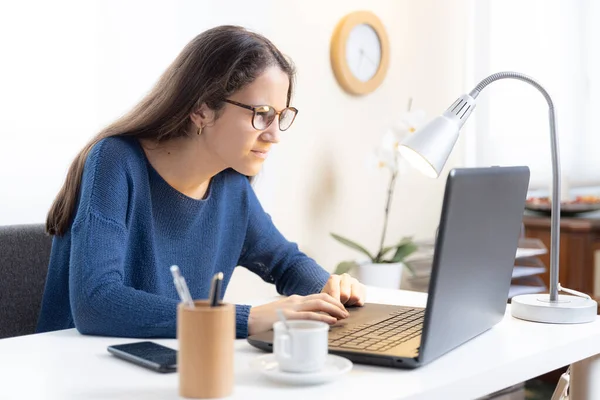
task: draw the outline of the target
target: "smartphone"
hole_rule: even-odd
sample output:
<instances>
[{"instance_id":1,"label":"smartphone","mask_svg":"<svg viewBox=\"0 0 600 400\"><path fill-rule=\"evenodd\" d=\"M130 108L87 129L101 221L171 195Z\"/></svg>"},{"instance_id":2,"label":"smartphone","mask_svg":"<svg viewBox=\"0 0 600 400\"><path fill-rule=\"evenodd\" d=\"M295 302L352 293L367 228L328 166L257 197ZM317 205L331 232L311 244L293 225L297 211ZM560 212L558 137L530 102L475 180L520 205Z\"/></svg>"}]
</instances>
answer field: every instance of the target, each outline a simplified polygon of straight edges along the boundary
<instances>
[{"instance_id":1,"label":"smartphone","mask_svg":"<svg viewBox=\"0 0 600 400\"><path fill-rule=\"evenodd\" d=\"M136 342L109 346L106 350L117 357L154 371L163 373L174 372L177 370L177 350L160 345L150 341Z\"/></svg>"}]
</instances>

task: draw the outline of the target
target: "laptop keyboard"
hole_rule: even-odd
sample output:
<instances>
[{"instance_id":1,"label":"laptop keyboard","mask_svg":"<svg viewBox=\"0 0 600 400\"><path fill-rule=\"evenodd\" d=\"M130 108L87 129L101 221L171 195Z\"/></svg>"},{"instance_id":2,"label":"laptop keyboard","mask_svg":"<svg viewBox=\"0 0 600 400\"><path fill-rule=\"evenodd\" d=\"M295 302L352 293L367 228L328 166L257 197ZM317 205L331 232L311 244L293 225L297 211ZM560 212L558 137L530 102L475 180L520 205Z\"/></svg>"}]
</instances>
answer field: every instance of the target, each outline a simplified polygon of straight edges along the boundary
<instances>
[{"instance_id":1,"label":"laptop keyboard","mask_svg":"<svg viewBox=\"0 0 600 400\"><path fill-rule=\"evenodd\" d=\"M378 352L383 352L400 344L420 335L422 330L424 313L424 309L418 309L406 308L390 314L386 319L357 326L350 329L339 332L330 332L329 339L329 345L339 348L353 350L362 350Z\"/></svg>"}]
</instances>

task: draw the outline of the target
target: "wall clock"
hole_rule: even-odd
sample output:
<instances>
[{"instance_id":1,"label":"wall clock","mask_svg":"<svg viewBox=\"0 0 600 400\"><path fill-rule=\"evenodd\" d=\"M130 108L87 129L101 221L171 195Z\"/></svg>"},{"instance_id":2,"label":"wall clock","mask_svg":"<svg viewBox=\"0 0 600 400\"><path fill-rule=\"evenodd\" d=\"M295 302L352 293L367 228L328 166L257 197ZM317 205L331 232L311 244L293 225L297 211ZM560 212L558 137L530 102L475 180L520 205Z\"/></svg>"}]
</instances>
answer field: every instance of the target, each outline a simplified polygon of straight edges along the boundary
<instances>
[{"instance_id":1,"label":"wall clock","mask_svg":"<svg viewBox=\"0 0 600 400\"><path fill-rule=\"evenodd\" d=\"M373 91L381 84L385 77L388 69L390 53L388 36L382 23L376 15L367 11L356 11L345 16L337 25L331 40L330 56L333 72L340 86L347 92L354 95L364 95Z\"/></svg>"}]
</instances>

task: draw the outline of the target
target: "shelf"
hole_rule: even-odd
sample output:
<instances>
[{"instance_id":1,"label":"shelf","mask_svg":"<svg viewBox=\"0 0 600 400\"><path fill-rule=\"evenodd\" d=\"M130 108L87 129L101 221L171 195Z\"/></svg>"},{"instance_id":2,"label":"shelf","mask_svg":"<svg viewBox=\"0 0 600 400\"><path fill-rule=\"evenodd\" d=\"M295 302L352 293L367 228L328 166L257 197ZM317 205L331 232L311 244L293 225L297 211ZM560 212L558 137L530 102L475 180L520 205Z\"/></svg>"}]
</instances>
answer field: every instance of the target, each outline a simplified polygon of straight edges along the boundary
<instances>
[{"instance_id":1,"label":"shelf","mask_svg":"<svg viewBox=\"0 0 600 400\"><path fill-rule=\"evenodd\" d=\"M544 286L538 286L516 285L511 285L509 291L509 296L508 294L509 299L515 296L525 294L529 294L542 293L546 291L546 287Z\"/></svg>"},{"instance_id":2,"label":"shelf","mask_svg":"<svg viewBox=\"0 0 600 400\"><path fill-rule=\"evenodd\" d=\"M545 267L539 267L519 266L515 266L513 269L512 278L515 279L542 274L547 271Z\"/></svg>"},{"instance_id":3,"label":"shelf","mask_svg":"<svg viewBox=\"0 0 600 400\"><path fill-rule=\"evenodd\" d=\"M517 251L515 257L517 259L533 257L539 256L547 253L547 249L541 240L533 238L520 238L518 244Z\"/></svg>"}]
</instances>

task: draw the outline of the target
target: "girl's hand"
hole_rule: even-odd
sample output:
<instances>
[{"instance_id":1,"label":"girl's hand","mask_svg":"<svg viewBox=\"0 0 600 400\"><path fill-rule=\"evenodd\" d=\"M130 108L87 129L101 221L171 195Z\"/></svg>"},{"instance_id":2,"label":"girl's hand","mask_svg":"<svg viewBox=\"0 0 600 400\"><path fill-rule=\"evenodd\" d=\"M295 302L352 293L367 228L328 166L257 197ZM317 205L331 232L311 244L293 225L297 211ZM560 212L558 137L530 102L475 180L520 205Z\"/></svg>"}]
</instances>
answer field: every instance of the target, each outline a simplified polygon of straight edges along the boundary
<instances>
[{"instance_id":1,"label":"girl's hand","mask_svg":"<svg viewBox=\"0 0 600 400\"><path fill-rule=\"evenodd\" d=\"M332 275L322 290L322 293L327 293L343 304L349 306L362 306L365 302L365 286L356 279L345 273L341 275Z\"/></svg>"},{"instance_id":2,"label":"girl's hand","mask_svg":"<svg viewBox=\"0 0 600 400\"><path fill-rule=\"evenodd\" d=\"M286 319L295 320L299 319L323 321L331 325L337 322L337 320L346 318L350 315L339 300L326 293L322 293L305 296L293 295L284 299L263 305L251 308L248 321L248 333L251 335L271 329L274 323L278 320L277 309L281 309Z\"/></svg>"}]
</instances>

